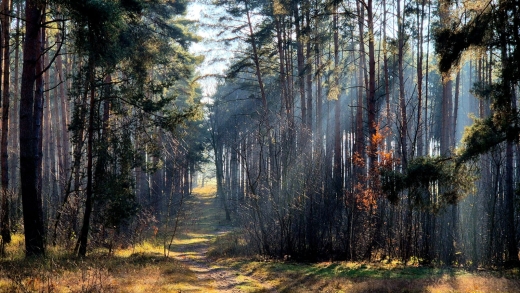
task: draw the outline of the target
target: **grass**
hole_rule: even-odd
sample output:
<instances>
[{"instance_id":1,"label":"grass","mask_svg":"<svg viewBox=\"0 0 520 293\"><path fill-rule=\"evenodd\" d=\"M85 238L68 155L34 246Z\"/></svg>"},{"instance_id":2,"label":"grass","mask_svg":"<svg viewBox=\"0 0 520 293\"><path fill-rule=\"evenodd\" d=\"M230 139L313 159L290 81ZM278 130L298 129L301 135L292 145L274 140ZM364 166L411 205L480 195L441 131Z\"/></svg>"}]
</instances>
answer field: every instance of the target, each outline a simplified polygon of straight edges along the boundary
<instances>
[{"instance_id":1,"label":"grass","mask_svg":"<svg viewBox=\"0 0 520 293\"><path fill-rule=\"evenodd\" d=\"M23 235L17 234L13 235L12 243L7 246L6 253L7 257L0 259L0 292L155 292L217 292L211 280L200 279L197 272L184 263L173 258L181 254L185 257L190 257L190 246L213 241L216 237L214 221L219 215L219 208L212 204L215 192L215 187L211 185L197 189L197 197L208 206L199 208L204 211L203 215L197 215L196 229L192 229L191 218L187 219L188 225L182 227L172 243L176 249L186 247L187 251L178 252L174 251L170 252L170 258L164 257L163 237L168 235L159 235L135 246L124 249L116 249L111 256L106 249L97 249L89 253L88 257L81 259L60 248L47 247L46 258L34 259L26 259L23 254L24 244Z\"/></svg>"},{"instance_id":2,"label":"grass","mask_svg":"<svg viewBox=\"0 0 520 293\"><path fill-rule=\"evenodd\" d=\"M146 242L133 248L117 250L114 255L109 256L104 252L93 252L86 258L82 259L50 248L45 258L37 259L26 259L16 254L11 254L7 258L0 260L0 292L162 292L183 291L190 288L203 288L204 284L199 283L196 275L186 266L181 263L170 258L165 258L162 254L162 246L158 246L150 242Z\"/></svg>"},{"instance_id":3,"label":"grass","mask_svg":"<svg viewBox=\"0 0 520 293\"><path fill-rule=\"evenodd\" d=\"M520 284L518 272L514 270L498 272L472 273L459 269L445 269L397 265L391 266L386 264L372 263L343 262L307 264L275 261L252 261L245 259L228 259L218 261L223 266L231 267L245 275L264 283L268 282L280 292L520 292Z\"/></svg>"},{"instance_id":4,"label":"grass","mask_svg":"<svg viewBox=\"0 0 520 293\"><path fill-rule=\"evenodd\" d=\"M475 292L520 292L520 282L518 270L478 273L468 272L461 269L421 267L417 266L406 266L399 264L367 263L353 262L328 262L309 264L275 261L253 261L242 258L221 258L218 263L225 267L230 267L253 279L263 283L268 282L280 292Z\"/></svg>"},{"instance_id":5,"label":"grass","mask_svg":"<svg viewBox=\"0 0 520 293\"><path fill-rule=\"evenodd\" d=\"M0 259L0 292L151 292L155 293L170 292L218 292L222 288L244 292L350 292L358 293L373 292L469 292L520 292L520 269L492 272L468 272L461 269L445 269L405 265L396 262L382 263L341 262L301 263L267 260L252 256L242 233L223 220L224 216L214 197L215 187L209 185L194 191L198 194L188 201L188 216L173 242L174 248L169 258L163 256L163 234L132 247L116 250L109 257L107 249L95 250L82 260L59 248L49 248L46 257L42 259L25 259L23 253L23 237L17 234L13 236L13 241L7 248L7 257ZM200 261L196 248L209 243L208 257L212 260L204 267L194 267L190 262ZM231 280L232 288L223 287L221 281L210 272Z\"/></svg>"}]
</instances>

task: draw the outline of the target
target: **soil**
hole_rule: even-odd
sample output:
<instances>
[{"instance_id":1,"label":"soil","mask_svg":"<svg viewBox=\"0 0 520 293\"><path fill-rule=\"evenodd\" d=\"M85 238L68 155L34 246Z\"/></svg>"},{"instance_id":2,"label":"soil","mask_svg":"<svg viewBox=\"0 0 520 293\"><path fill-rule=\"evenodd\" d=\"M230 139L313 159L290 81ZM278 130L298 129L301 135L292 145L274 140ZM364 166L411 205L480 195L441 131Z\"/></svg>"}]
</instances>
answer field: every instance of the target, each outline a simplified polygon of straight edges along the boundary
<instances>
[{"instance_id":1,"label":"soil","mask_svg":"<svg viewBox=\"0 0 520 293\"><path fill-rule=\"evenodd\" d=\"M226 222L222 210L218 205L218 199L213 196L208 196L195 194L185 201L184 212L178 228L179 234L194 238L197 241L177 241L177 244L172 245L173 257L185 265L196 274L199 280L218 292L242 292L246 291L277 292L276 289L260 280L241 274L238 270L228 267L216 265L216 262L208 257L208 251L212 242L218 237L231 232L236 228L230 223Z\"/></svg>"}]
</instances>

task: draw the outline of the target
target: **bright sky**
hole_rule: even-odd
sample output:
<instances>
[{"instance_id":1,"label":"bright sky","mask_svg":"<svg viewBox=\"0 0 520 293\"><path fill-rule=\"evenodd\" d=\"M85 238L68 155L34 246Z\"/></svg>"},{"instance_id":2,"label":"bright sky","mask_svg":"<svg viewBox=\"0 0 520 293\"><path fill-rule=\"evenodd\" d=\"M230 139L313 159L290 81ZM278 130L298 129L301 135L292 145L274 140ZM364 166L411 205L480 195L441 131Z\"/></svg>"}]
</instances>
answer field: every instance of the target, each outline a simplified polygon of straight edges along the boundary
<instances>
[{"instance_id":1,"label":"bright sky","mask_svg":"<svg viewBox=\"0 0 520 293\"><path fill-rule=\"evenodd\" d=\"M218 30L209 28L206 25L212 23L212 19L218 16L218 11L213 6L205 4L199 3L195 0L188 5L187 13L186 17L191 20L195 20L200 21L199 29L196 33L204 39L201 42L194 44L190 47L190 52L196 54L205 56L205 61L197 69L199 75L204 76L211 75L211 76L224 74L227 67L227 61L223 61L215 62L216 59L222 58L228 61L232 54L220 44L216 42ZM217 83L217 79L214 77L205 77L199 81L205 98L210 97L215 91Z\"/></svg>"}]
</instances>

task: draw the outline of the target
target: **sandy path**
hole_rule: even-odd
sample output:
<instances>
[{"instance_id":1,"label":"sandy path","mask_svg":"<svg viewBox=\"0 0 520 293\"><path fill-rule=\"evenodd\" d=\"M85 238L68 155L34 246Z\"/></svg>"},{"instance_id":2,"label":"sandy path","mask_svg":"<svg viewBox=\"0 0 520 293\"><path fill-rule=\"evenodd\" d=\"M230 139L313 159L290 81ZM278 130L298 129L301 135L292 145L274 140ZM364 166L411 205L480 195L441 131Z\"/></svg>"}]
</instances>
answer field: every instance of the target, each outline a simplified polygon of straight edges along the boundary
<instances>
[{"instance_id":1,"label":"sandy path","mask_svg":"<svg viewBox=\"0 0 520 293\"><path fill-rule=\"evenodd\" d=\"M172 249L174 258L186 265L192 271L196 274L198 279L214 292L277 292L275 289L259 280L243 275L238 271L232 268L220 266L206 256L211 244L218 236L231 232L235 228L225 224L224 216L221 210L218 206L217 199L212 196L206 196L195 194L186 201L184 219L179 229L180 238L185 238L177 240Z\"/></svg>"}]
</instances>

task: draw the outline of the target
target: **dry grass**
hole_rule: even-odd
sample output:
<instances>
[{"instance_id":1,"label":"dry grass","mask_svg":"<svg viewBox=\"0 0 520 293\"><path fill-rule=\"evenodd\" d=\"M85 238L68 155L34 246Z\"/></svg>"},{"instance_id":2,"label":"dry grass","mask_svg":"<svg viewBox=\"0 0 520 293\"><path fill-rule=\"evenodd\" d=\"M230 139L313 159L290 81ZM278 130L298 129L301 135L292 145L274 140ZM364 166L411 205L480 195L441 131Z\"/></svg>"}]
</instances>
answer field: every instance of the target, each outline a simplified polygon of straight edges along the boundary
<instances>
[{"instance_id":1,"label":"dry grass","mask_svg":"<svg viewBox=\"0 0 520 293\"><path fill-rule=\"evenodd\" d=\"M173 258L180 253L170 252L170 258L164 257L163 239L160 235L133 247L115 250L111 256L105 248L90 252L87 258L81 259L74 256L62 249L49 247L45 258L37 259L26 259L23 254L24 244L23 235L15 234L12 243L7 247L7 257L0 260L0 292L152 292L217 292L212 280L198 278L198 273L194 271L186 264ZM216 206L212 205L207 207L201 207L205 212L205 218L197 220L197 228L194 232L189 226L183 227L173 242L174 247L188 247L213 240L216 236L214 232L214 216L220 212ZM211 202L215 194L215 185L208 185L204 187L195 189L198 195L205 203ZM190 251L185 251L182 255L189 256Z\"/></svg>"},{"instance_id":2,"label":"dry grass","mask_svg":"<svg viewBox=\"0 0 520 293\"><path fill-rule=\"evenodd\" d=\"M168 292L189 291L198 292L204 289L204 284L199 283L196 275L181 263L170 258L165 258L162 254L162 247L149 242L132 248L118 250L113 256L109 256L105 253L95 252L83 259L53 250L49 250L46 257L41 259L27 259L20 257L21 253L11 254L7 258L0 261L0 292Z\"/></svg>"},{"instance_id":3,"label":"dry grass","mask_svg":"<svg viewBox=\"0 0 520 293\"><path fill-rule=\"evenodd\" d=\"M210 197L214 197L216 193L217 189L215 184L207 184L203 187L198 187L194 188L193 193L197 194L197 196L200 196L206 198Z\"/></svg>"},{"instance_id":4,"label":"dry grass","mask_svg":"<svg viewBox=\"0 0 520 293\"><path fill-rule=\"evenodd\" d=\"M105 250L94 251L86 258L80 259L60 249L49 249L45 259L25 259L23 253L24 242L22 235L14 235L13 241L7 248L7 257L0 260L0 292L150 292L154 293L171 292L219 292L223 284L234 284L233 288L225 289L243 292L349 292L357 293L380 292L473 292L520 292L520 270L471 273L457 269L440 269L405 265L398 263L329 262L310 264L264 260L252 257L243 234L239 232L221 233L229 223L221 223L223 213L214 200L215 189L213 185L195 189L197 196L191 199L193 214L188 223L181 228L173 243L175 247L170 253L170 258L164 257L163 240L159 235L134 247L118 249L110 257ZM194 267L189 263L196 263L199 256L194 249L211 242L208 253L212 261L205 267ZM233 280L226 282L214 278L215 274Z\"/></svg>"}]
</instances>

